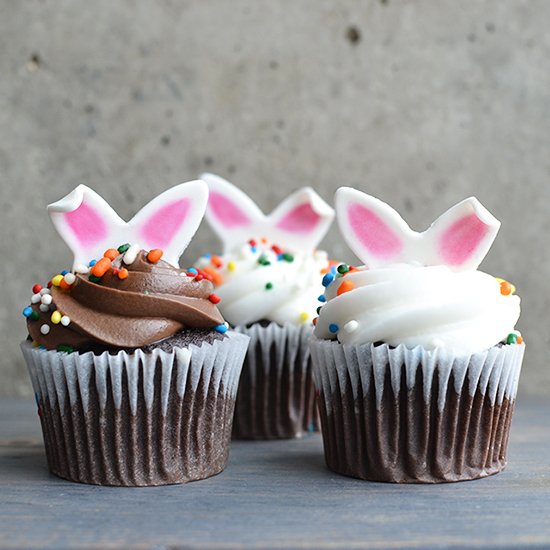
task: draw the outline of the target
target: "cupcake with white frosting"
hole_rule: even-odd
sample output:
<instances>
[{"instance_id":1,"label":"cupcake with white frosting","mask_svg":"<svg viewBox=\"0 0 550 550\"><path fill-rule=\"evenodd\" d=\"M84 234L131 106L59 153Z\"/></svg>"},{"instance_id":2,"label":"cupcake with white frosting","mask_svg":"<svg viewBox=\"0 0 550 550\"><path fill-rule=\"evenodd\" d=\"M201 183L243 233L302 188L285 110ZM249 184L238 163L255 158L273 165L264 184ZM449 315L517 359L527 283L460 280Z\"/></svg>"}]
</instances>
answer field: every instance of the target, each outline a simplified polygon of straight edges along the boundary
<instances>
[{"instance_id":1,"label":"cupcake with white frosting","mask_svg":"<svg viewBox=\"0 0 550 550\"><path fill-rule=\"evenodd\" d=\"M324 279L326 304L321 308L311 344L315 379L320 391L319 400L327 466L340 473L369 480L400 482L440 482L473 479L497 473L504 468L511 419L524 350L523 338L515 328L520 312L520 300L512 284L477 270L497 234L500 224L474 197L463 201L445 213L424 233L415 233L393 209L377 199L350 188L340 188L336 195L337 218L344 239L365 265L354 269L342 263L335 276Z\"/></svg>"},{"instance_id":2,"label":"cupcake with white frosting","mask_svg":"<svg viewBox=\"0 0 550 550\"><path fill-rule=\"evenodd\" d=\"M224 317L236 330L251 336L249 349L241 377L234 421L234 437L242 439L269 439L298 437L317 428L317 416L308 342L313 330L312 322L324 290L321 281L322 274L330 271L332 266L325 251L315 250L334 218L334 211L310 188L303 188L290 196L269 215L265 215L247 195L226 180L211 174L203 174L200 178L208 183L210 193L206 218L223 243L223 252L219 255L206 254L196 262L197 273L211 279L221 300L218 306Z\"/></svg>"}]
</instances>

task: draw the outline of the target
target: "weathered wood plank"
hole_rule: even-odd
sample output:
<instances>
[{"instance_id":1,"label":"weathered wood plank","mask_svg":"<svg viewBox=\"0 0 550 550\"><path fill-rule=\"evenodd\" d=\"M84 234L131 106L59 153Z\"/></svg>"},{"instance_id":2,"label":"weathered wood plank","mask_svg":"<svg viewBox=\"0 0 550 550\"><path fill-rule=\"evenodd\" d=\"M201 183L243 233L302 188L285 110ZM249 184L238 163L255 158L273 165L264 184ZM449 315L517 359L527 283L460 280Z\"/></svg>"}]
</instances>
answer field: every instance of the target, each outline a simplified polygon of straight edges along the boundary
<instances>
[{"instance_id":1,"label":"weathered wood plank","mask_svg":"<svg viewBox=\"0 0 550 550\"><path fill-rule=\"evenodd\" d=\"M501 548L550 547L550 403L523 401L518 404L513 427L508 469L501 474L484 480L436 486L404 486L363 482L333 474L324 467L321 437L315 436L299 441L234 443L230 463L225 472L214 478L186 485L154 488L110 488L80 485L60 480L48 474L33 402L0 401L0 546L4 547L195 548L253 547L258 548L394 548L483 547Z\"/></svg>"}]
</instances>

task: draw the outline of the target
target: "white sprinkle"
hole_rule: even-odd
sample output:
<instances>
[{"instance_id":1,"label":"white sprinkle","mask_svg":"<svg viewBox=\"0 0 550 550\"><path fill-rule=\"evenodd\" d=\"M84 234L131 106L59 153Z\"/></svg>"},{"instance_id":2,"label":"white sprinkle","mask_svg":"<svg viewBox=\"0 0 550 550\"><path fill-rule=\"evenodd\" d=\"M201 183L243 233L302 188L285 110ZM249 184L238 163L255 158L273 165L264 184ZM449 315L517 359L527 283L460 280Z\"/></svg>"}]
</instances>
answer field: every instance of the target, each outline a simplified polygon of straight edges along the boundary
<instances>
[{"instance_id":1,"label":"white sprinkle","mask_svg":"<svg viewBox=\"0 0 550 550\"><path fill-rule=\"evenodd\" d=\"M69 285L73 285L76 280L76 278L74 274L72 273L67 273L64 277L64 281Z\"/></svg>"},{"instance_id":2,"label":"white sprinkle","mask_svg":"<svg viewBox=\"0 0 550 550\"><path fill-rule=\"evenodd\" d=\"M68 326L70 323L70 318L67 316L65 315L61 317L60 323L64 326Z\"/></svg>"},{"instance_id":3,"label":"white sprinkle","mask_svg":"<svg viewBox=\"0 0 550 550\"><path fill-rule=\"evenodd\" d=\"M40 291L40 295L50 294L51 293L50 289L46 288L42 288Z\"/></svg>"},{"instance_id":4,"label":"white sprinkle","mask_svg":"<svg viewBox=\"0 0 550 550\"><path fill-rule=\"evenodd\" d=\"M86 274L89 272L89 267L84 264L80 263L79 263L74 266L74 271L75 273Z\"/></svg>"},{"instance_id":5,"label":"white sprinkle","mask_svg":"<svg viewBox=\"0 0 550 550\"><path fill-rule=\"evenodd\" d=\"M31 298L31 302L32 304L36 304L40 302L41 300L41 296L38 292L37 294L33 294Z\"/></svg>"},{"instance_id":6,"label":"white sprinkle","mask_svg":"<svg viewBox=\"0 0 550 550\"><path fill-rule=\"evenodd\" d=\"M344 330L348 333L352 333L357 330L358 326L359 328L359 323L355 320L349 320L344 326Z\"/></svg>"},{"instance_id":7,"label":"white sprinkle","mask_svg":"<svg viewBox=\"0 0 550 550\"><path fill-rule=\"evenodd\" d=\"M140 246L137 244L132 244L125 253L123 257L123 261L126 265L130 265L131 264L135 261L140 250Z\"/></svg>"},{"instance_id":8,"label":"white sprinkle","mask_svg":"<svg viewBox=\"0 0 550 550\"><path fill-rule=\"evenodd\" d=\"M50 306L46 304L41 303L39 307L40 311L44 312L48 312L50 308Z\"/></svg>"},{"instance_id":9,"label":"white sprinkle","mask_svg":"<svg viewBox=\"0 0 550 550\"><path fill-rule=\"evenodd\" d=\"M51 304L53 299L51 295L52 294L45 294L41 296L41 303L47 305Z\"/></svg>"},{"instance_id":10,"label":"white sprinkle","mask_svg":"<svg viewBox=\"0 0 550 550\"><path fill-rule=\"evenodd\" d=\"M44 324L40 327L40 331L43 335L47 335L50 331L50 326L46 324Z\"/></svg>"}]
</instances>

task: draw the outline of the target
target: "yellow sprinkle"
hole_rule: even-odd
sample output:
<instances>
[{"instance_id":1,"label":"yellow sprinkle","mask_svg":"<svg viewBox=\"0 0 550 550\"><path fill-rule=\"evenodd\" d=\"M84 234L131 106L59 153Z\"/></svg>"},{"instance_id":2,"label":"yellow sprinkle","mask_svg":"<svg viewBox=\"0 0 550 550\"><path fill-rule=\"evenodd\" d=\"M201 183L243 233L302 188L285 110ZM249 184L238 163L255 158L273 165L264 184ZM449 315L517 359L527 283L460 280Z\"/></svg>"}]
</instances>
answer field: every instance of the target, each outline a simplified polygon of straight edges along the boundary
<instances>
[{"instance_id":1,"label":"yellow sprinkle","mask_svg":"<svg viewBox=\"0 0 550 550\"><path fill-rule=\"evenodd\" d=\"M55 324L59 324L62 316L60 311L57 310L53 312L51 316L51 322Z\"/></svg>"},{"instance_id":2,"label":"yellow sprinkle","mask_svg":"<svg viewBox=\"0 0 550 550\"><path fill-rule=\"evenodd\" d=\"M234 261L229 261L227 265L227 268L228 272L233 272L235 269L236 265Z\"/></svg>"},{"instance_id":3,"label":"yellow sprinkle","mask_svg":"<svg viewBox=\"0 0 550 550\"><path fill-rule=\"evenodd\" d=\"M57 287L60 286L61 281L63 280L63 277L60 273L52 278L52 284Z\"/></svg>"},{"instance_id":4,"label":"yellow sprinkle","mask_svg":"<svg viewBox=\"0 0 550 550\"><path fill-rule=\"evenodd\" d=\"M33 340L32 342L32 346L35 347L39 347L40 344L37 341Z\"/></svg>"},{"instance_id":5,"label":"yellow sprinkle","mask_svg":"<svg viewBox=\"0 0 550 550\"><path fill-rule=\"evenodd\" d=\"M301 312L299 316L300 320L300 322L304 323L308 321L309 319L309 314L306 312Z\"/></svg>"}]
</instances>

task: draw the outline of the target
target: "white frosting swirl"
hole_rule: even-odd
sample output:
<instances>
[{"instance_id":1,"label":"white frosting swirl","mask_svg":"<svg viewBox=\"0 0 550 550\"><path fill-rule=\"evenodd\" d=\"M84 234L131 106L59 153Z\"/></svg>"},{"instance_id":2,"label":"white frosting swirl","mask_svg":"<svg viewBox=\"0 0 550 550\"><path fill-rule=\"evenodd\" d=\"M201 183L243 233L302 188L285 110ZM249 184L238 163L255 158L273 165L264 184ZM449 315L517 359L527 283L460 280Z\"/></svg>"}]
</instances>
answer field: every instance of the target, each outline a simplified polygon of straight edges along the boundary
<instances>
[{"instance_id":1,"label":"white frosting swirl","mask_svg":"<svg viewBox=\"0 0 550 550\"><path fill-rule=\"evenodd\" d=\"M273 251L270 245L258 243L256 246L244 245L237 250L216 257L217 269L223 280L222 284L215 289L221 300L218 306L224 318L233 326L245 325L262 320L272 321L280 324L291 323L296 325L310 323L316 315L316 309L319 304L318 297L323 294L324 288L321 283L322 276L321 272L327 268L329 263L326 252L319 251L307 253L294 251L284 252L291 255L285 258ZM211 267L212 258L203 255L197 262L197 268Z\"/></svg>"},{"instance_id":2,"label":"white frosting swirl","mask_svg":"<svg viewBox=\"0 0 550 550\"><path fill-rule=\"evenodd\" d=\"M408 347L422 346L426 349L444 348L450 352L458 355L475 353L487 349L504 340L512 333L520 312L520 300L517 295L502 295L499 281L493 277L480 271L454 272L446 266L423 266L408 264L369 270L363 267L342 277L338 276L327 288L325 294L327 302L321 309L314 334L319 338L337 338L341 343L352 344L382 342L395 346L402 344ZM343 281L349 281L353 286L352 290L337 295L338 288Z\"/></svg>"}]
</instances>

